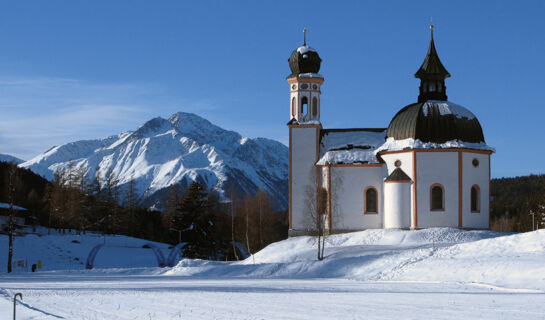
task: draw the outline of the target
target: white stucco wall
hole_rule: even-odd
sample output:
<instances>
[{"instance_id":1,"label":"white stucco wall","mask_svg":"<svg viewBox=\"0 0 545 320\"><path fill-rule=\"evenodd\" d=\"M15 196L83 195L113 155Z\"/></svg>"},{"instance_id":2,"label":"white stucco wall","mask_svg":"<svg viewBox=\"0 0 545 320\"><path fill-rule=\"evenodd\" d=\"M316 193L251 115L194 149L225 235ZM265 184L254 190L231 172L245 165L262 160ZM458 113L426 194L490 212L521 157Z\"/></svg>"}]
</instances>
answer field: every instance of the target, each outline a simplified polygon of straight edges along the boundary
<instances>
[{"instance_id":1,"label":"white stucco wall","mask_svg":"<svg viewBox=\"0 0 545 320\"><path fill-rule=\"evenodd\" d=\"M487 154L467 152L463 152L462 159L463 211L463 217L462 222L464 228L480 228L485 229L489 228L489 155ZM480 213L471 213L471 187L474 185L478 185L480 189ZM474 167L472 163L473 159L477 159L479 163L478 167Z\"/></svg>"},{"instance_id":2,"label":"white stucco wall","mask_svg":"<svg viewBox=\"0 0 545 320\"><path fill-rule=\"evenodd\" d=\"M332 211L332 230L360 230L370 228L382 228L384 211L383 198L383 180L386 170L384 166L378 167L331 167L331 189ZM378 214L364 214L364 191L368 186L372 186L378 191Z\"/></svg>"},{"instance_id":3,"label":"white stucco wall","mask_svg":"<svg viewBox=\"0 0 545 320\"><path fill-rule=\"evenodd\" d=\"M416 152L417 184L417 227L458 227L458 152ZM430 190L432 185L437 183L441 184L444 188L444 196L445 198L444 211L430 211Z\"/></svg>"},{"instance_id":4,"label":"white stucco wall","mask_svg":"<svg viewBox=\"0 0 545 320\"><path fill-rule=\"evenodd\" d=\"M395 170L395 163L398 159L402 162L400 167L414 182L413 171L413 152L411 151L397 153L387 154L382 155L382 159L385 161L387 169L387 175L383 178L385 178ZM413 216L413 196L414 190L411 182L409 193L409 201L405 205L406 207L402 210L408 214L409 214L410 224L409 228L414 225ZM388 192L386 188L384 192ZM387 199L385 197L385 202ZM385 196L388 197L388 195Z\"/></svg>"},{"instance_id":5,"label":"white stucco wall","mask_svg":"<svg viewBox=\"0 0 545 320\"><path fill-rule=\"evenodd\" d=\"M306 203L308 198L306 194L306 189L316 190L316 168L314 164L317 160L316 149L316 140L319 129L312 127L305 128L293 126L291 136L291 183L292 201L291 205L292 215L292 229L299 230L306 230L313 225L309 216Z\"/></svg>"},{"instance_id":6,"label":"white stucco wall","mask_svg":"<svg viewBox=\"0 0 545 320\"><path fill-rule=\"evenodd\" d=\"M411 194L412 182L388 182L384 184L384 228L411 228L411 211L410 207L411 199L410 200Z\"/></svg>"},{"instance_id":7,"label":"white stucco wall","mask_svg":"<svg viewBox=\"0 0 545 320\"><path fill-rule=\"evenodd\" d=\"M452 151L429 152L416 150L416 156L417 174L416 178L417 194L417 228L444 226L459 227L459 183L458 151ZM489 228L489 155L477 152L462 151L462 228ZM414 182L412 163L412 151L401 153L386 154L382 155L387 167L389 175L395 168L394 162L399 159L402 163L401 168ZM430 186L436 183L442 184L445 189L445 211L439 212L430 210ZM480 189L480 201L481 209L479 213L472 213L470 209L470 196L471 188L475 183ZM390 205L394 205L395 200L391 198L389 193L395 190L389 190L385 183L385 207L387 211ZM413 201L413 186L410 190L410 200L405 202L410 204L411 224L414 228ZM476 157L479 161L479 165L476 169L471 163ZM385 228L390 224L385 222Z\"/></svg>"}]
</instances>

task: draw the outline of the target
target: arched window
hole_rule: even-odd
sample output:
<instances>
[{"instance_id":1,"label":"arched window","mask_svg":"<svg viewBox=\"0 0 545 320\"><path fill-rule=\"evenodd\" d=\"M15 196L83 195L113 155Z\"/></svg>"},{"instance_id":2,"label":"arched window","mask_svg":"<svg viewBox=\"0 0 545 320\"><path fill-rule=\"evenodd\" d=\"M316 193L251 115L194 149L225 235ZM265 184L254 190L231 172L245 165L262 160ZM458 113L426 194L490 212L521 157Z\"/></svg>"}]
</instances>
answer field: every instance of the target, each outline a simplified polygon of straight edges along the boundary
<instances>
[{"instance_id":1,"label":"arched window","mask_svg":"<svg viewBox=\"0 0 545 320\"><path fill-rule=\"evenodd\" d=\"M365 196L364 203L365 204L364 209L364 213L367 214L377 214L378 212L378 194L377 190L373 187L367 187L364 192Z\"/></svg>"},{"instance_id":2,"label":"arched window","mask_svg":"<svg viewBox=\"0 0 545 320\"><path fill-rule=\"evenodd\" d=\"M430 193L430 210L433 211L444 211L445 209L444 192L444 187L439 184L435 184L431 186Z\"/></svg>"},{"instance_id":3,"label":"arched window","mask_svg":"<svg viewBox=\"0 0 545 320\"><path fill-rule=\"evenodd\" d=\"M308 99L307 97L303 97L302 99L301 108L301 112L304 116L307 113L308 109Z\"/></svg>"},{"instance_id":4,"label":"arched window","mask_svg":"<svg viewBox=\"0 0 545 320\"><path fill-rule=\"evenodd\" d=\"M291 109L291 116L294 117L295 117L296 113L296 98L294 97L292 98Z\"/></svg>"},{"instance_id":5,"label":"arched window","mask_svg":"<svg viewBox=\"0 0 545 320\"><path fill-rule=\"evenodd\" d=\"M478 213L480 212L480 189L478 185L473 185L471 188L471 212Z\"/></svg>"},{"instance_id":6,"label":"arched window","mask_svg":"<svg viewBox=\"0 0 545 320\"><path fill-rule=\"evenodd\" d=\"M318 110L317 99L315 96L312 100L312 116L315 117L317 116Z\"/></svg>"}]
</instances>

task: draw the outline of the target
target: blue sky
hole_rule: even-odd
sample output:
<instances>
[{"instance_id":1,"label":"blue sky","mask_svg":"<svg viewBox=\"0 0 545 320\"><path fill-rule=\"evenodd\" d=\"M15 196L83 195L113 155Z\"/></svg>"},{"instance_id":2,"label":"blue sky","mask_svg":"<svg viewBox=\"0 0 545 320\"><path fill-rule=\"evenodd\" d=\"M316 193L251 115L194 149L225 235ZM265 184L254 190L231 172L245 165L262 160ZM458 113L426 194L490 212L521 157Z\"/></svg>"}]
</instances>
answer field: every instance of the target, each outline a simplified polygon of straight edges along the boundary
<instances>
[{"instance_id":1,"label":"blue sky","mask_svg":"<svg viewBox=\"0 0 545 320\"><path fill-rule=\"evenodd\" d=\"M429 40L429 19L433 15L437 51L452 77L446 82L449 99L470 109L480 120L488 144L494 147L492 175L496 177L545 173L545 105L543 96L545 67L545 1L155 1L96 1L0 1L0 152L28 159L55 145L81 139L99 138L135 128L154 116L167 117L178 111L194 112L223 127L250 137L268 137L287 143L289 106L288 86L284 79L289 73L287 59L292 50L302 44L302 28L308 27L308 43L318 50L323 61L320 73L326 77L322 92L322 124L326 127L385 127L398 110L417 99L419 82L413 76L425 57Z\"/></svg>"}]
</instances>

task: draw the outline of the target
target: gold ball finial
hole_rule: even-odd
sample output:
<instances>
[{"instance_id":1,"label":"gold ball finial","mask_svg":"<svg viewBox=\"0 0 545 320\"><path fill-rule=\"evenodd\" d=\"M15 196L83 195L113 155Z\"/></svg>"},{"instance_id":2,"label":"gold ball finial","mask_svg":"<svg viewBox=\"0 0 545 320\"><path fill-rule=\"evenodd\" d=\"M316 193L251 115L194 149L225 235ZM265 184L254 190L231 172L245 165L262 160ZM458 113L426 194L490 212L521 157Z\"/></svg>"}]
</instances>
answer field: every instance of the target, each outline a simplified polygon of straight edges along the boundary
<instances>
[{"instance_id":1,"label":"gold ball finial","mask_svg":"<svg viewBox=\"0 0 545 320\"><path fill-rule=\"evenodd\" d=\"M430 30L433 31L434 30L434 26L432 25L430 25Z\"/></svg>"}]
</instances>

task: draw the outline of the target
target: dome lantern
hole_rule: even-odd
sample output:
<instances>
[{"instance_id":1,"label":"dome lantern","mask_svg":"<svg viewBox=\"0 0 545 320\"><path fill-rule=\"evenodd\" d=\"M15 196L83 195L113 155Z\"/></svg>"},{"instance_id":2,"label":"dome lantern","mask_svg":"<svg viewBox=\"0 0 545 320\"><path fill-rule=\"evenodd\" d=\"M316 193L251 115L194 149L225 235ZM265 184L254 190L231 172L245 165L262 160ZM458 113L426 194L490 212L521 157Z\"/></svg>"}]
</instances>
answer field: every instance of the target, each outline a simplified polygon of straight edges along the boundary
<instances>
[{"instance_id":1,"label":"dome lantern","mask_svg":"<svg viewBox=\"0 0 545 320\"><path fill-rule=\"evenodd\" d=\"M431 37L429 48L426 57L418 71L415 73L415 77L421 80L420 89L419 87L420 92L418 98L418 102L424 102L428 100L437 100L446 101L447 99L445 81L450 75L439 59L434 43L433 34L434 26L430 25Z\"/></svg>"}]
</instances>

